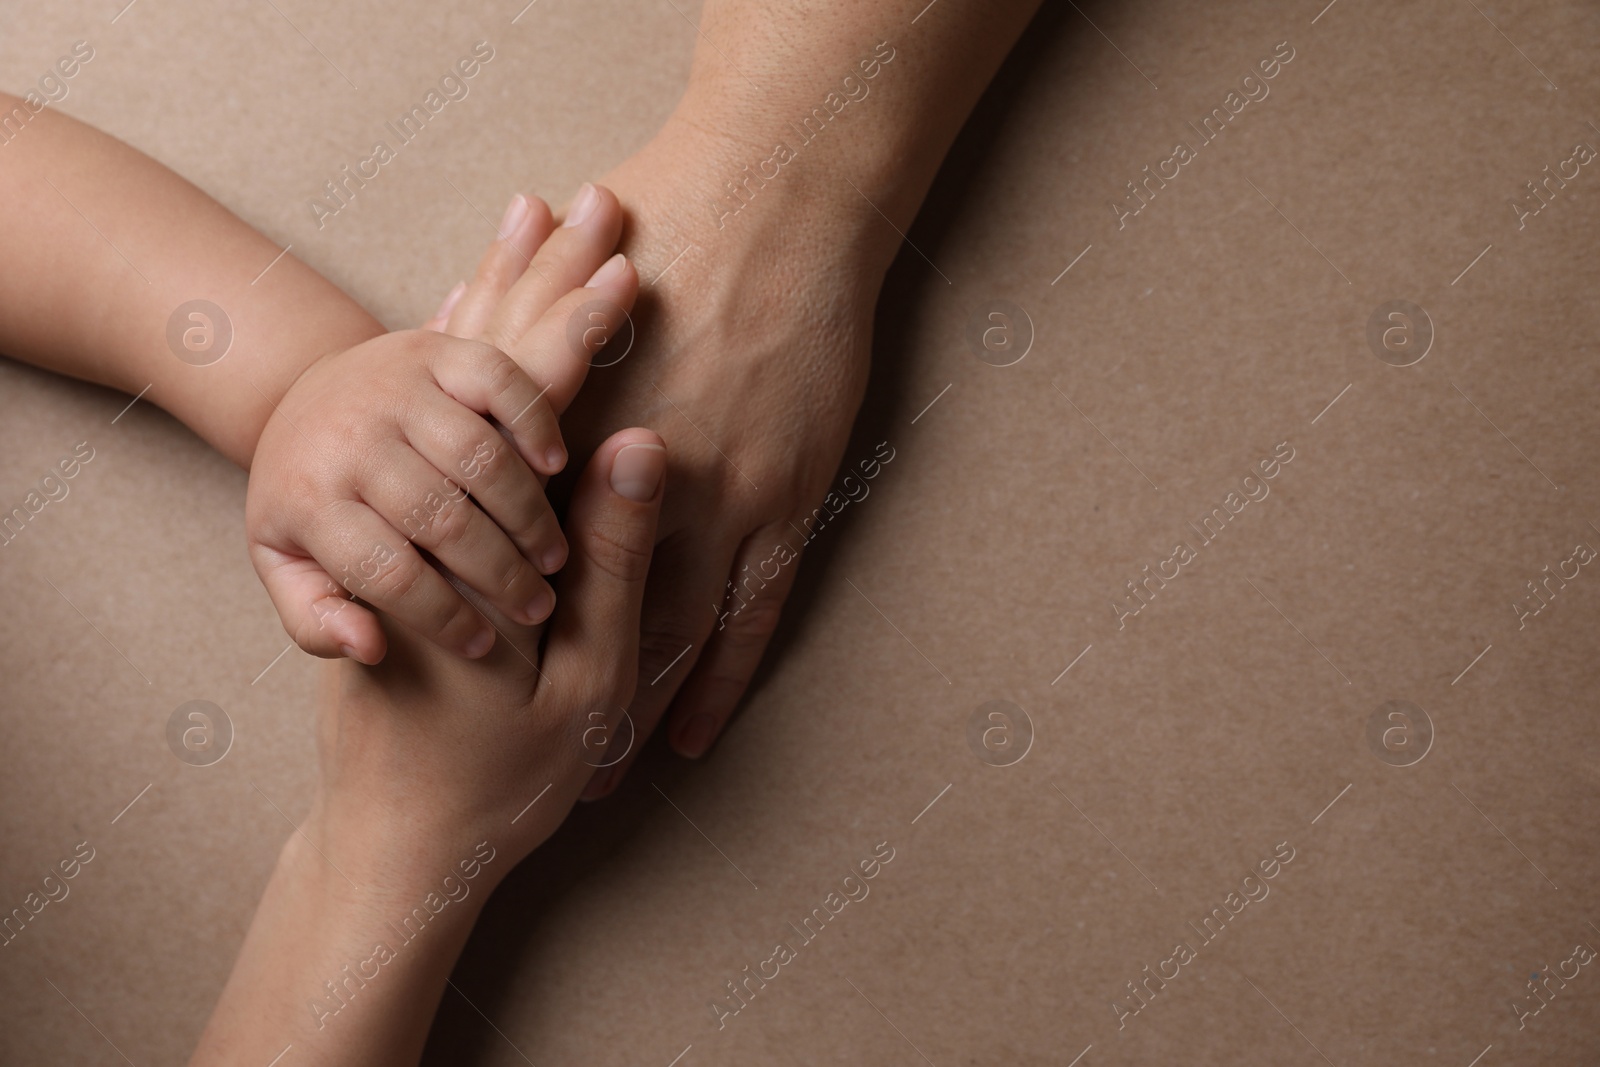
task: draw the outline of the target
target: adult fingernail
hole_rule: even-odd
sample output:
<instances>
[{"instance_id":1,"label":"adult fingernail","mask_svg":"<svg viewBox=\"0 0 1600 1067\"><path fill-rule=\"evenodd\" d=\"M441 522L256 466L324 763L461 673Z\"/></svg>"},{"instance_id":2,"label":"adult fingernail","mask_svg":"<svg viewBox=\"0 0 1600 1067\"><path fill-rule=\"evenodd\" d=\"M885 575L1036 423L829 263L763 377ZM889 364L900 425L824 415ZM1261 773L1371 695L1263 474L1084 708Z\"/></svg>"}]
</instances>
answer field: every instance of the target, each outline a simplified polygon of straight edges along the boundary
<instances>
[{"instance_id":1,"label":"adult fingernail","mask_svg":"<svg viewBox=\"0 0 1600 1067\"><path fill-rule=\"evenodd\" d=\"M495 636L495 631L491 628L478 633L464 645L464 653L469 658L475 659L487 654L494 644Z\"/></svg>"},{"instance_id":2,"label":"adult fingernail","mask_svg":"<svg viewBox=\"0 0 1600 1067\"><path fill-rule=\"evenodd\" d=\"M617 253L603 264L591 277L585 284L584 288L597 288L617 281L622 275L626 267L626 257L621 253Z\"/></svg>"},{"instance_id":3,"label":"adult fingernail","mask_svg":"<svg viewBox=\"0 0 1600 1067\"><path fill-rule=\"evenodd\" d=\"M593 184L585 182L569 207L563 226L567 228L579 226L589 218L600 201L600 196Z\"/></svg>"},{"instance_id":4,"label":"adult fingernail","mask_svg":"<svg viewBox=\"0 0 1600 1067\"><path fill-rule=\"evenodd\" d=\"M464 281L459 282L451 289L435 314L434 319L447 319L464 294L467 287Z\"/></svg>"},{"instance_id":5,"label":"adult fingernail","mask_svg":"<svg viewBox=\"0 0 1600 1067\"><path fill-rule=\"evenodd\" d=\"M680 755L690 758L700 758L709 748L714 738L717 724L714 716L709 713L701 712L692 716L678 733L675 746Z\"/></svg>"},{"instance_id":6,"label":"adult fingernail","mask_svg":"<svg viewBox=\"0 0 1600 1067\"><path fill-rule=\"evenodd\" d=\"M554 599L553 592L546 588L535 594L526 607L525 612L530 624L536 624L546 620L553 609Z\"/></svg>"},{"instance_id":7,"label":"adult fingernail","mask_svg":"<svg viewBox=\"0 0 1600 1067\"><path fill-rule=\"evenodd\" d=\"M610 484L614 492L626 499L638 503L647 503L655 498L664 474L666 451L660 444L630 444L619 451L613 461Z\"/></svg>"},{"instance_id":8,"label":"adult fingernail","mask_svg":"<svg viewBox=\"0 0 1600 1067\"><path fill-rule=\"evenodd\" d=\"M506 210L500 223L499 232L502 239L510 240L528 215L530 204L527 198L520 193L513 197Z\"/></svg>"}]
</instances>

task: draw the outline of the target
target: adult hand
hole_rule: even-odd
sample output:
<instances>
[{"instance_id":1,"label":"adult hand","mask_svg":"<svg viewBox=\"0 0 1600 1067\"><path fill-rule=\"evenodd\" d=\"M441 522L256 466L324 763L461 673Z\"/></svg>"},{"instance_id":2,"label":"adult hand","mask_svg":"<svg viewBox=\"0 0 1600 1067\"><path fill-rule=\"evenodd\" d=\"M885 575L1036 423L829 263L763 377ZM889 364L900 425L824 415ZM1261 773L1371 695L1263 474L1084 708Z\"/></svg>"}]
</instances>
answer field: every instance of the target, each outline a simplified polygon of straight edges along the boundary
<instances>
[{"instance_id":1,"label":"adult hand","mask_svg":"<svg viewBox=\"0 0 1600 1067\"><path fill-rule=\"evenodd\" d=\"M673 470L645 600L638 685L628 709L640 738L649 734L672 703L668 740L679 754L696 758L708 749L732 713L765 649L795 578L813 511L822 502L843 453L865 387L869 366L873 308L883 269L866 264L857 212L812 212L816 224L795 233L789 191L771 193L719 224L704 192L707 161L727 154L687 126L675 125L604 179L630 211L622 245L647 281L634 315L637 339L631 352L616 365L597 367L564 425L577 455L605 429L626 423L651 426L668 441ZM596 774L586 799L609 793L626 769L626 763Z\"/></svg>"}]
</instances>

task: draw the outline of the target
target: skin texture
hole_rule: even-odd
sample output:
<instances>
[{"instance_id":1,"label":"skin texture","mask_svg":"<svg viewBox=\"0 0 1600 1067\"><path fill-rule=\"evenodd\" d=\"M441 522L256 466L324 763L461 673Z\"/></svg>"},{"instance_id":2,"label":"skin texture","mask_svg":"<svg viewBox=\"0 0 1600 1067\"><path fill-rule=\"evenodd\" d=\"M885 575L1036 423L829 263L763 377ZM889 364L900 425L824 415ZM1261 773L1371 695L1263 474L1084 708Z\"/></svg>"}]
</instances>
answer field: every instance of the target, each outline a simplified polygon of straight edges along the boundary
<instances>
[{"instance_id":1,"label":"skin texture","mask_svg":"<svg viewBox=\"0 0 1600 1067\"><path fill-rule=\"evenodd\" d=\"M418 634L468 659L483 655L495 643L495 629L430 563L423 551L510 617L524 623L543 621L554 605L545 578L563 565L568 551L542 482L567 462L557 420L584 381L592 353L573 343L568 324L598 305L606 310L585 334L598 342L634 303L638 277L624 258L611 256L623 219L611 193L586 184L559 230L542 200L516 196L471 286L451 294L450 315L431 324L461 341L430 332L394 334L319 360L296 380L276 407L260 439L247 500L246 523L251 558L288 631L304 651L327 657L346 655L372 665L384 657L387 642L374 612L385 611Z\"/></svg>"},{"instance_id":2,"label":"skin texture","mask_svg":"<svg viewBox=\"0 0 1600 1067\"><path fill-rule=\"evenodd\" d=\"M167 410L237 464L248 469L261 431L289 386L319 357L379 336L384 328L341 290L289 254L263 273L282 250L182 177L111 137L47 107L28 123L25 134L6 145L7 164L0 171L0 193L8 204L28 204L28 210L0 212L0 243L9 253L0 259L0 352L72 377L110 386ZM222 307L233 327L232 354L249 351L249 359L226 356L205 367L180 360L167 345L168 319L180 305L199 297ZM0 112L20 106L16 98L0 94Z\"/></svg>"},{"instance_id":3,"label":"skin texture","mask_svg":"<svg viewBox=\"0 0 1600 1067\"><path fill-rule=\"evenodd\" d=\"M670 709L668 740L681 755L700 756L727 723L766 647L800 563L789 563L766 585L743 580L784 541L795 547L837 470L867 379L874 305L884 277L950 143L1037 4L1030 0L924 5L854 0L773 5L737 0L706 0L689 89L659 136L603 179L629 213L621 245L645 280L636 317L640 340L622 363L599 371L568 422L569 443L579 455L610 427L639 423L657 429L670 445L674 491L665 505L644 613L639 687L628 709L640 731L648 734ZM587 799L612 791L629 764L597 773ZM848 100L817 134L795 129L819 107L829 111ZM787 163L769 164L780 142L794 153ZM731 581L746 595L729 598Z\"/></svg>"}]
</instances>

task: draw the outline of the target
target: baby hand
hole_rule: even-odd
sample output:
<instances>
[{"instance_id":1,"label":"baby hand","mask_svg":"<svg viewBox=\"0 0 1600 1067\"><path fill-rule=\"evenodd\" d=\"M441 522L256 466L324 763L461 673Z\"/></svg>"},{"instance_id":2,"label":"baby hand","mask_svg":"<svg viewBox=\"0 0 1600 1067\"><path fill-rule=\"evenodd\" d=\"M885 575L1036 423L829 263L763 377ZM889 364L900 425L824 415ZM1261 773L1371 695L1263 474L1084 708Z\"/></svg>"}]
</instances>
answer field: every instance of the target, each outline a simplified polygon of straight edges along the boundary
<instances>
[{"instance_id":1,"label":"baby hand","mask_svg":"<svg viewBox=\"0 0 1600 1067\"><path fill-rule=\"evenodd\" d=\"M474 658L493 646L495 631L422 555L422 549L511 618L528 624L544 620L554 607L554 595L544 577L565 562L566 544L536 476L559 472L566 460L554 414L532 379L505 354L483 343L414 331L388 334L318 361L291 387L263 432L256 452L245 506L251 559L297 645L318 656L344 655L374 664L385 654L384 635L368 609L347 599L356 596L446 649Z\"/></svg>"},{"instance_id":2,"label":"baby hand","mask_svg":"<svg viewBox=\"0 0 1600 1067\"><path fill-rule=\"evenodd\" d=\"M537 198L515 197L471 286L459 286L430 326L449 331L390 334L318 361L290 388L261 436L252 470L246 515L252 561L294 642L311 654L379 663L388 644L369 603L446 650L475 659L495 643L496 629L433 565L434 560L508 618L527 625L542 622L554 607L554 594L543 577L562 567L568 549L541 485L567 462L556 419L579 390L594 351L620 323L637 293L637 274L621 256L611 256L623 226L620 206L610 192L585 185L557 233L548 207Z\"/></svg>"}]
</instances>

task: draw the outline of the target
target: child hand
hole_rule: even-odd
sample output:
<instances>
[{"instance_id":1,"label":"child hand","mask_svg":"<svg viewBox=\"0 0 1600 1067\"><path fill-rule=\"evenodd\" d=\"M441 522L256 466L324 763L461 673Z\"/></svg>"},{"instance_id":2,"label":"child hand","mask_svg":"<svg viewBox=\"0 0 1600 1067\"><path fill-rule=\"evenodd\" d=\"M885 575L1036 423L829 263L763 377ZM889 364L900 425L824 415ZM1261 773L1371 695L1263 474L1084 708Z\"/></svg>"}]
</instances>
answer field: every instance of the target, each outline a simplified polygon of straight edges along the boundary
<instances>
[{"instance_id":1,"label":"child hand","mask_svg":"<svg viewBox=\"0 0 1600 1067\"><path fill-rule=\"evenodd\" d=\"M372 611L348 598L358 597L442 648L470 658L485 655L494 644L495 628L431 565L434 559L509 618L527 624L546 618L555 598L544 577L563 565L567 548L541 487L567 460L556 421L583 381L592 352L622 320L637 291L637 274L621 256L611 256L622 226L620 206L609 192L586 185L557 234L548 207L535 198L516 197L471 286L458 286L432 326L445 325L455 337L423 332L392 334L319 360L290 388L261 436L251 476L246 515L251 558L290 635L301 648L318 656L348 656L370 664L383 659L388 642ZM581 330L575 343L569 326L580 315L602 327Z\"/></svg>"}]
</instances>

